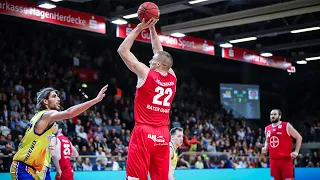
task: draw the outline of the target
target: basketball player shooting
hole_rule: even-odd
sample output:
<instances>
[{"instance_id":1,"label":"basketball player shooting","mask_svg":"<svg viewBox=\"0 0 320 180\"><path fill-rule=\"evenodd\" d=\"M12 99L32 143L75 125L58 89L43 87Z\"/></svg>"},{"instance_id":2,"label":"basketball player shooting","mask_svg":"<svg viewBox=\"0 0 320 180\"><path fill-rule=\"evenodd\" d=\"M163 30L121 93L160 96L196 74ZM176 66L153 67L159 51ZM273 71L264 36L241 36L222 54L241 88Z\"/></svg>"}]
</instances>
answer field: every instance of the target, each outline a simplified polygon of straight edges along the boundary
<instances>
[{"instance_id":1,"label":"basketball player shooting","mask_svg":"<svg viewBox=\"0 0 320 180\"><path fill-rule=\"evenodd\" d=\"M177 164L178 158L177 149L182 145L183 141L183 129L178 127L174 128L173 127L170 131L171 138L170 145L170 162L169 167L170 165L169 174L169 180L175 180L174 175L173 177L174 171L175 169Z\"/></svg>"},{"instance_id":2,"label":"basketball player shooting","mask_svg":"<svg viewBox=\"0 0 320 180\"><path fill-rule=\"evenodd\" d=\"M294 170L293 161L298 155L302 142L302 138L300 134L296 131L290 123L281 121L281 117L282 113L279 109L273 109L270 114L270 118L271 124L266 127L265 130L266 140L265 145L262 149L262 153L267 153L269 150L270 164L270 173L274 180L293 180L293 172ZM292 153L292 145L293 147L292 136L296 141L296 146L294 151Z\"/></svg>"},{"instance_id":3,"label":"basketball player shooting","mask_svg":"<svg viewBox=\"0 0 320 180\"><path fill-rule=\"evenodd\" d=\"M138 80L136 88L136 94L134 104L134 114L135 126L132 132L129 144L126 175L128 180L148 180L148 171L152 180L168 180L169 162L170 161L169 154L169 117L172 101L174 97L176 89L176 76L171 68L173 64L173 60L170 54L164 51L157 34L154 26L158 20L150 19L148 22L142 21L126 38L118 48L118 52L129 69L137 75ZM134 55L130 50L136 37L147 28L150 30L154 55L150 62L150 68L138 61Z\"/></svg>"},{"instance_id":4,"label":"basketball player shooting","mask_svg":"<svg viewBox=\"0 0 320 180\"><path fill-rule=\"evenodd\" d=\"M19 145L18 150L14 156L13 159L10 170L10 174L13 180L32 180L37 179L36 171L41 172L45 165L45 158L50 139L53 133L54 127L54 123L59 120L72 118L82 113L92 106L101 101L105 96L105 92L107 89L108 85L105 85L100 91L96 98L91 100L71 107L64 111L60 111L60 99L58 95L56 90L52 88L46 88L40 91L37 95L37 107L36 107L38 111L30 121L27 129L24 136Z\"/></svg>"}]
</instances>

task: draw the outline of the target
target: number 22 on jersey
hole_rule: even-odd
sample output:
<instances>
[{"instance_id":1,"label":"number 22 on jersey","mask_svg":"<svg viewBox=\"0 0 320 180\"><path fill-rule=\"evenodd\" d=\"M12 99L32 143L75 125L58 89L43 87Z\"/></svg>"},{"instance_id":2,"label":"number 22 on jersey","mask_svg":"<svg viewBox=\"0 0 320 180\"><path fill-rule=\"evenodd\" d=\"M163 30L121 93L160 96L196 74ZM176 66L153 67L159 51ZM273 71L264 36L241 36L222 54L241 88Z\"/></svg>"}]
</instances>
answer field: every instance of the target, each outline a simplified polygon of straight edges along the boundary
<instances>
[{"instance_id":1,"label":"number 22 on jersey","mask_svg":"<svg viewBox=\"0 0 320 180\"><path fill-rule=\"evenodd\" d=\"M170 105L170 103L168 102L171 97L173 93L172 89L170 88L165 88L158 86L155 88L155 92L157 93L159 94L157 94L153 97L153 101L152 103L157 105L161 105L169 107ZM163 101L159 100L162 96L165 96Z\"/></svg>"}]
</instances>

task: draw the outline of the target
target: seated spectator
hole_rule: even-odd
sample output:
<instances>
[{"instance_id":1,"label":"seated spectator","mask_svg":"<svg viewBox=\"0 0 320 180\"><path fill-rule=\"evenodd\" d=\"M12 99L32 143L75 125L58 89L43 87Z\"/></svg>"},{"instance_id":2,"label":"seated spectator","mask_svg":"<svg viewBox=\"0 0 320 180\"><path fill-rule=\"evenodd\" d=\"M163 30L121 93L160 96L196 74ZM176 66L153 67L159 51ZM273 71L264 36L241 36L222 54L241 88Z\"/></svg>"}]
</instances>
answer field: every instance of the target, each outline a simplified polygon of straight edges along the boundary
<instances>
[{"instance_id":1,"label":"seated spectator","mask_svg":"<svg viewBox=\"0 0 320 180\"><path fill-rule=\"evenodd\" d=\"M97 159L95 164L93 165L92 170L95 171L101 171L105 170L105 163L102 163L102 159Z\"/></svg>"},{"instance_id":2,"label":"seated spectator","mask_svg":"<svg viewBox=\"0 0 320 180\"><path fill-rule=\"evenodd\" d=\"M204 168L204 164L202 160L202 157L201 156L197 156L197 161L195 163L195 168L198 169L203 169Z\"/></svg>"},{"instance_id":3,"label":"seated spectator","mask_svg":"<svg viewBox=\"0 0 320 180\"><path fill-rule=\"evenodd\" d=\"M92 171L92 165L89 159L90 158L86 158L84 162L82 163L83 171Z\"/></svg>"}]
</instances>

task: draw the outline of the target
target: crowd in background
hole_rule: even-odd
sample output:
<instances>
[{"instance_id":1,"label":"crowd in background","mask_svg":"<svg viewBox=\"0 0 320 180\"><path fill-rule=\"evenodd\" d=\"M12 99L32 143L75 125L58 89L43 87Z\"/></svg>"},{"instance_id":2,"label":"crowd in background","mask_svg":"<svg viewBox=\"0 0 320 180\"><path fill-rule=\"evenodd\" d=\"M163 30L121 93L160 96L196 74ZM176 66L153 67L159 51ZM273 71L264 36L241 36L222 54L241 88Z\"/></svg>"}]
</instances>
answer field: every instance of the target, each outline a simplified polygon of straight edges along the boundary
<instances>
[{"instance_id":1,"label":"crowd in background","mask_svg":"<svg viewBox=\"0 0 320 180\"><path fill-rule=\"evenodd\" d=\"M118 170L125 169L125 164L131 132L134 124L133 115L133 103L136 80L134 74L128 70L116 52L117 44L110 43L102 48L89 48L100 43L93 45L91 41L70 36L47 32L26 27L22 33L14 24L1 29L0 34L0 90L0 171L8 171L14 154L15 153L27 127L29 121L36 111L36 93L42 88L50 86L56 88L59 92L63 109L86 101L85 97L79 91L80 87L85 91L78 75L69 67L77 67L95 69L100 72L100 81L109 83L108 98L75 118L64 120L66 128L66 135L77 149L80 155L73 163L75 171L110 170ZM250 127L244 118L235 118L231 112L219 104L214 104L212 99L216 98L210 90L200 87L193 76L183 71L183 67L174 67L179 81L170 117L171 127L182 127L184 131L184 144L178 151L181 155L178 162L177 168L259 168L268 167L268 158L260 153L265 140L264 129ZM296 162L298 167L308 167L319 166L320 159L316 153L300 155ZM319 139L319 133L320 123L316 123L309 130L311 139ZM138 53L137 58L148 60L152 55L151 48L149 53ZM99 90L100 84L96 83L90 83L91 89Z\"/></svg>"}]
</instances>

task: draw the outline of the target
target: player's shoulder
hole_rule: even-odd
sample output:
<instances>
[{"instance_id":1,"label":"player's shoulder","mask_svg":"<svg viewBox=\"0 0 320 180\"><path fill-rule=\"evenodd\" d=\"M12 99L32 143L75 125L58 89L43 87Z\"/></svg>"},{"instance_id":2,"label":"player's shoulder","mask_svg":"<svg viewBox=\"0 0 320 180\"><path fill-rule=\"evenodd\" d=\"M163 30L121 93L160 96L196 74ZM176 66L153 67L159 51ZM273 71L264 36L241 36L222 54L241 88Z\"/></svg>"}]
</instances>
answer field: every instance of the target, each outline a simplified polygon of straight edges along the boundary
<instances>
[{"instance_id":1,"label":"player's shoulder","mask_svg":"<svg viewBox=\"0 0 320 180\"><path fill-rule=\"evenodd\" d=\"M53 113L60 112L56 110L44 110L39 112L36 114L40 113L39 116L40 114L40 119L46 119L50 117Z\"/></svg>"},{"instance_id":2,"label":"player's shoulder","mask_svg":"<svg viewBox=\"0 0 320 180\"><path fill-rule=\"evenodd\" d=\"M272 124L270 124L266 126L265 129L272 128Z\"/></svg>"},{"instance_id":3,"label":"player's shoulder","mask_svg":"<svg viewBox=\"0 0 320 180\"><path fill-rule=\"evenodd\" d=\"M287 127L291 125L290 122L284 121L283 122L282 120L282 124L281 122L282 126L283 126L287 128L289 128Z\"/></svg>"}]
</instances>

